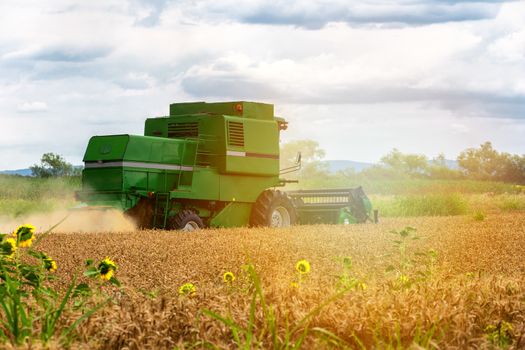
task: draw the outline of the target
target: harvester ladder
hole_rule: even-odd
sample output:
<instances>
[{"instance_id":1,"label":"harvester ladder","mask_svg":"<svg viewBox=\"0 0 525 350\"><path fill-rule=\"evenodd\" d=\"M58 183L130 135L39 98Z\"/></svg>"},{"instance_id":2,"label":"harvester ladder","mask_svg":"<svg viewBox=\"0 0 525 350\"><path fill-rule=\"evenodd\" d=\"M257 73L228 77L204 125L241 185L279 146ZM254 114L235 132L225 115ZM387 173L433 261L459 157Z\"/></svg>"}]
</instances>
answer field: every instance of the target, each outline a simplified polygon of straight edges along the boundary
<instances>
[{"instance_id":1,"label":"harvester ladder","mask_svg":"<svg viewBox=\"0 0 525 350\"><path fill-rule=\"evenodd\" d=\"M162 229L166 228L169 206L169 201L170 197L168 193L157 192L155 196L155 208L153 220L153 227L158 228L162 228Z\"/></svg>"}]
</instances>

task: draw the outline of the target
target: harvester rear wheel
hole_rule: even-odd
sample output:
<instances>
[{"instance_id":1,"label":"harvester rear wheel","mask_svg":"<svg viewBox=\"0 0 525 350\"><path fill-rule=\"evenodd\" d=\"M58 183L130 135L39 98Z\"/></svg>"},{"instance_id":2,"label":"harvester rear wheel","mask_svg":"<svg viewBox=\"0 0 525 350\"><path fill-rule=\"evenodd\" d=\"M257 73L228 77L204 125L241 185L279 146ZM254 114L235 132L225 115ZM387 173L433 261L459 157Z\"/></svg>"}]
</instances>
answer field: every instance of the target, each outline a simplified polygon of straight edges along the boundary
<instances>
[{"instance_id":1,"label":"harvester rear wheel","mask_svg":"<svg viewBox=\"0 0 525 350\"><path fill-rule=\"evenodd\" d=\"M182 210L170 219L170 229L174 229L184 231L193 231L198 230L203 228L204 226L202 219L194 212L190 210Z\"/></svg>"},{"instance_id":2,"label":"harvester rear wheel","mask_svg":"<svg viewBox=\"0 0 525 350\"><path fill-rule=\"evenodd\" d=\"M287 227L296 224L296 211L290 198L283 192L276 190L264 190L253 205L250 220L250 225L253 226L278 227Z\"/></svg>"}]
</instances>

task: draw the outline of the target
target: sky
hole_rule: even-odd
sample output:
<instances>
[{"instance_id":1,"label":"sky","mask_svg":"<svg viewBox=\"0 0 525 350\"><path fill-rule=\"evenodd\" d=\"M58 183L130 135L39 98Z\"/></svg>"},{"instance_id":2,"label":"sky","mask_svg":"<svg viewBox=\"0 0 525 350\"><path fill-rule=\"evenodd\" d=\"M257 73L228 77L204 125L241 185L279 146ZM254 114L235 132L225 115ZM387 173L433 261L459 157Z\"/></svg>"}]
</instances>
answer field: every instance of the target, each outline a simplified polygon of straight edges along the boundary
<instances>
[{"instance_id":1,"label":"sky","mask_svg":"<svg viewBox=\"0 0 525 350\"><path fill-rule=\"evenodd\" d=\"M121 133L142 134L146 117L167 115L172 102L248 100L275 104L276 114L289 120L289 128L282 136L282 142L300 139L315 139L326 152L326 158L375 162L395 147L403 152L424 154L431 158L441 153L453 160L463 150L490 140L498 151L525 154L525 1L457 0L247 0L180 0L176 1L116 0L95 1L55 0L0 0L0 170L24 168L37 163L44 152L59 153L73 164L80 164L90 136Z\"/></svg>"}]
</instances>

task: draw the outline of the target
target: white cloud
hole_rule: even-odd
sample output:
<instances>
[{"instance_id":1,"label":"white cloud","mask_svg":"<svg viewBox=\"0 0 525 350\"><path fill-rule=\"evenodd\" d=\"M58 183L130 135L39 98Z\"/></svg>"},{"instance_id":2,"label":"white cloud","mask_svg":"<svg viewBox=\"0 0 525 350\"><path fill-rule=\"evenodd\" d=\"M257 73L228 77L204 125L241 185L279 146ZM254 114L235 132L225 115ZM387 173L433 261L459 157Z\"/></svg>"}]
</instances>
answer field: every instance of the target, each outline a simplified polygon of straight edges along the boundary
<instances>
[{"instance_id":1,"label":"white cloud","mask_svg":"<svg viewBox=\"0 0 525 350\"><path fill-rule=\"evenodd\" d=\"M20 112L24 113L28 113L43 112L48 110L48 105L44 102L34 101L32 102L24 102L18 105L17 110Z\"/></svg>"},{"instance_id":2,"label":"white cloud","mask_svg":"<svg viewBox=\"0 0 525 350\"><path fill-rule=\"evenodd\" d=\"M496 58L500 58L505 61L517 63L522 65L525 58L525 29L514 31L498 39L491 44L488 48L489 53L496 57Z\"/></svg>"}]
</instances>

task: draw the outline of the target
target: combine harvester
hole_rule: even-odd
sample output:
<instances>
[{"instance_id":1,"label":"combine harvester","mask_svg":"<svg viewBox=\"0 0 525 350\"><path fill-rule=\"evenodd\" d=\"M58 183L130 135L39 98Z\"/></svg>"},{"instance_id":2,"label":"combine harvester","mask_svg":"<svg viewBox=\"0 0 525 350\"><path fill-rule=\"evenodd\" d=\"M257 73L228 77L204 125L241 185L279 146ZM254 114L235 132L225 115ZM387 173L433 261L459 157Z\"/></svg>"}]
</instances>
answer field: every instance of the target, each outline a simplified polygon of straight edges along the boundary
<instances>
[{"instance_id":1,"label":"combine harvester","mask_svg":"<svg viewBox=\"0 0 525 350\"><path fill-rule=\"evenodd\" d=\"M144 136L126 135L95 136L90 139L84 158L85 167L82 174L82 190L77 193L77 199L83 203L86 209L117 209L132 217L141 228L192 230L208 227L228 227L251 226L285 227L299 223L362 223L368 220L377 221L377 211L372 215L371 203L362 189L312 190L284 192L276 189L291 181L280 179L281 174L300 169L300 158L295 166L279 171L279 132L287 129L287 121L274 115L273 105L249 102L236 102L214 103L171 103L169 116L146 119Z\"/></svg>"}]
</instances>

